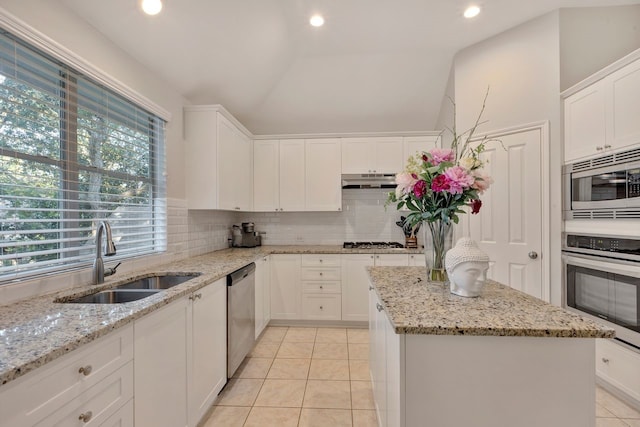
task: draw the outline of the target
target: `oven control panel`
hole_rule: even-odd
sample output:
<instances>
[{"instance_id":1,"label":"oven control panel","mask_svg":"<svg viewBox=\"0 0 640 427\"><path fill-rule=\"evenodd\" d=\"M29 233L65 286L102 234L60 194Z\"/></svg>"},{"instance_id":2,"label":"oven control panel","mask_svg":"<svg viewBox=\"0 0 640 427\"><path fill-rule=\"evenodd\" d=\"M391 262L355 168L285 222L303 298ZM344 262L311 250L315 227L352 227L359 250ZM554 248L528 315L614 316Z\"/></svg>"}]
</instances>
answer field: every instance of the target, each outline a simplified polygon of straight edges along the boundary
<instances>
[{"instance_id":1,"label":"oven control panel","mask_svg":"<svg viewBox=\"0 0 640 427\"><path fill-rule=\"evenodd\" d=\"M572 234L566 234L565 248L585 249L590 250L640 255L640 239L599 236L580 235Z\"/></svg>"}]
</instances>

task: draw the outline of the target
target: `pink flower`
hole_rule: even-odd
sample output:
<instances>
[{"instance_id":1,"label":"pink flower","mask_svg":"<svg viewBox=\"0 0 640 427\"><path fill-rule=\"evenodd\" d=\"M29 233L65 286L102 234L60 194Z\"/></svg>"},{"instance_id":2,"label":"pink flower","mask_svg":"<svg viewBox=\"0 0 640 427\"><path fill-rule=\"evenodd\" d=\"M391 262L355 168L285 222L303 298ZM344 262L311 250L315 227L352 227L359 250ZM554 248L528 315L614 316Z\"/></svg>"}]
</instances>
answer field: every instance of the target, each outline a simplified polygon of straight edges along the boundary
<instances>
[{"instance_id":1,"label":"pink flower","mask_svg":"<svg viewBox=\"0 0 640 427\"><path fill-rule=\"evenodd\" d=\"M493 179L487 175L479 173L474 173L475 180L471 187L476 190L477 190L479 194L483 194L489 187L493 183Z\"/></svg>"},{"instance_id":2,"label":"pink flower","mask_svg":"<svg viewBox=\"0 0 640 427\"><path fill-rule=\"evenodd\" d=\"M399 198L403 195L411 193L413 190L413 188L417 181L417 177L413 174L407 173L397 173L395 181L397 185L396 190L396 197Z\"/></svg>"},{"instance_id":3,"label":"pink flower","mask_svg":"<svg viewBox=\"0 0 640 427\"><path fill-rule=\"evenodd\" d=\"M431 189L435 192L437 192L448 191L450 187L449 182L446 176L444 175L437 175L433 180L431 185Z\"/></svg>"},{"instance_id":4,"label":"pink flower","mask_svg":"<svg viewBox=\"0 0 640 427\"><path fill-rule=\"evenodd\" d=\"M470 205L472 209L471 213L474 214L480 213L479 212L482 205L482 201L478 199L474 200L471 200Z\"/></svg>"},{"instance_id":5,"label":"pink flower","mask_svg":"<svg viewBox=\"0 0 640 427\"><path fill-rule=\"evenodd\" d=\"M443 162L450 162L454 160L454 152L450 149L443 149L435 148L429 151L431 158L431 163L436 166Z\"/></svg>"},{"instance_id":6,"label":"pink flower","mask_svg":"<svg viewBox=\"0 0 640 427\"><path fill-rule=\"evenodd\" d=\"M420 180L414 185L413 189L413 193L416 198L422 198L426 192L427 186L426 187L426 182L424 180Z\"/></svg>"},{"instance_id":7,"label":"pink flower","mask_svg":"<svg viewBox=\"0 0 640 427\"><path fill-rule=\"evenodd\" d=\"M448 191L452 194L461 194L465 189L470 187L474 184L475 180L474 176L470 175L467 170L460 166L455 166L449 168L445 170L444 174L447 178L449 182L450 187Z\"/></svg>"}]
</instances>

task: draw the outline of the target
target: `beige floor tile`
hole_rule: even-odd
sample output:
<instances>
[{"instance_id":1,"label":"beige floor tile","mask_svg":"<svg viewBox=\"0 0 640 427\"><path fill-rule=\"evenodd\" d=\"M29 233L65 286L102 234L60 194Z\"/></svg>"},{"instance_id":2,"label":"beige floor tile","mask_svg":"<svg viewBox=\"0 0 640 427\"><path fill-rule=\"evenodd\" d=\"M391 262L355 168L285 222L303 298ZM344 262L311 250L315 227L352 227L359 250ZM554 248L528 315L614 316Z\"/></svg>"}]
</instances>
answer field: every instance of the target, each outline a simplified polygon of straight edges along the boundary
<instances>
[{"instance_id":1,"label":"beige floor tile","mask_svg":"<svg viewBox=\"0 0 640 427\"><path fill-rule=\"evenodd\" d=\"M280 408L258 407L253 407L243 427L297 427L300 415L300 408Z\"/></svg>"},{"instance_id":2,"label":"beige floor tile","mask_svg":"<svg viewBox=\"0 0 640 427\"><path fill-rule=\"evenodd\" d=\"M283 342L309 342L313 343L315 340L317 329L315 328L298 328L290 327L287 332L284 338Z\"/></svg>"},{"instance_id":3,"label":"beige floor tile","mask_svg":"<svg viewBox=\"0 0 640 427\"><path fill-rule=\"evenodd\" d=\"M640 411L636 410L614 396L602 388L596 388L596 402L602 405L607 410L612 413L617 417L621 418L640 419Z\"/></svg>"},{"instance_id":4,"label":"beige floor tile","mask_svg":"<svg viewBox=\"0 0 640 427\"><path fill-rule=\"evenodd\" d=\"M230 379L214 404L222 406L252 406L262 386L264 380L258 379Z\"/></svg>"},{"instance_id":5,"label":"beige floor tile","mask_svg":"<svg viewBox=\"0 0 640 427\"><path fill-rule=\"evenodd\" d=\"M267 327L263 332L259 339L260 342L278 343L282 342L286 333L287 333L288 327Z\"/></svg>"},{"instance_id":6,"label":"beige floor tile","mask_svg":"<svg viewBox=\"0 0 640 427\"><path fill-rule=\"evenodd\" d=\"M352 415L350 410L344 409L315 409L303 408L300 419L299 427L352 427Z\"/></svg>"},{"instance_id":7,"label":"beige floor tile","mask_svg":"<svg viewBox=\"0 0 640 427\"><path fill-rule=\"evenodd\" d=\"M372 386L370 381L351 381L351 393L352 405L353 409L375 409Z\"/></svg>"},{"instance_id":8,"label":"beige floor tile","mask_svg":"<svg viewBox=\"0 0 640 427\"><path fill-rule=\"evenodd\" d=\"M283 358L279 359L275 359L267 376L270 379L307 379L308 376L311 359L290 359Z\"/></svg>"},{"instance_id":9,"label":"beige floor tile","mask_svg":"<svg viewBox=\"0 0 640 427\"><path fill-rule=\"evenodd\" d=\"M275 357L281 344L276 343L262 342L257 343L247 357L270 358Z\"/></svg>"},{"instance_id":10,"label":"beige floor tile","mask_svg":"<svg viewBox=\"0 0 640 427\"><path fill-rule=\"evenodd\" d=\"M276 356L278 358L295 358L302 359L300 358L311 359L313 351L314 343L290 342L283 342L280 347Z\"/></svg>"},{"instance_id":11,"label":"beige floor tile","mask_svg":"<svg viewBox=\"0 0 640 427\"><path fill-rule=\"evenodd\" d=\"M312 359L308 378L316 380L350 380L348 360Z\"/></svg>"},{"instance_id":12,"label":"beige floor tile","mask_svg":"<svg viewBox=\"0 0 640 427\"><path fill-rule=\"evenodd\" d=\"M244 423L251 408L247 407L219 406L214 406L210 415L201 427L243 427Z\"/></svg>"},{"instance_id":13,"label":"beige floor tile","mask_svg":"<svg viewBox=\"0 0 640 427\"><path fill-rule=\"evenodd\" d=\"M253 358L247 357L241 364L236 371L233 376L235 378L249 378L262 379L266 378L268 372L274 359L270 358Z\"/></svg>"},{"instance_id":14,"label":"beige floor tile","mask_svg":"<svg viewBox=\"0 0 640 427\"><path fill-rule=\"evenodd\" d=\"M306 380L292 380L266 379L255 402L255 406L280 407L301 407L305 391Z\"/></svg>"},{"instance_id":15,"label":"beige floor tile","mask_svg":"<svg viewBox=\"0 0 640 427\"><path fill-rule=\"evenodd\" d=\"M629 425L631 427L640 427L640 419L622 419L622 421Z\"/></svg>"},{"instance_id":16,"label":"beige floor tile","mask_svg":"<svg viewBox=\"0 0 640 427\"><path fill-rule=\"evenodd\" d=\"M318 328L316 338L316 343L347 343L347 334L345 328Z\"/></svg>"},{"instance_id":17,"label":"beige floor tile","mask_svg":"<svg viewBox=\"0 0 640 427\"><path fill-rule=\"evenodd\" d=\"M369 381L371 377L370 376L370 369L368 360L355 360L351 359L353 360L349 360L350 374L350 379L353 380Z\"/></svg>"},{"instance_id":18,"label":"beige floor tile","mask_svg":"<svg viewBox=\"0 0 640 427\"><path fill-rule=\"evenodd\" d=\"M617 418L596 418L596 427L628 427L628 425L619 419Z\"/></svg>"},{"instance_id":19,"label":"beige floor tile","mask_svg":"<svg viewBox=\"0 0 640 427\"><path fill-rule=\"evenodd\" d=\"M336 381L314 380L308 380L304 398L303 408L310 408L339 409L351 409L350 386L348 381Z\"/></svg>"},{"instance_id":20,"label":"beige floor tile","mask_svg":"<svg viewBox=\"0 0 640 427\"><path fill-rule=\"evenodd\" d=\"M596 402L596 417L601 417L605 418L609 417L615 417L615 415L614 415L603 406L599 403Z\"/></svg>"},{"instance_id":21,"label":"beige floor tile","mask_svg":"<svg viewBox=\"0 0 640 427\"><path fill-rule=\"evenodd\" d=\"M352 410L353 422L353 427L378 427L376 415L374 410Z\"/></svg>"},{"instance_id":22,"label":"beige floor tile","mask_svg":"<svg viewBox=\"0 0 640 427\"><path fill-rule=\"evenodd\" d=\"M352 328L347 329L348 343L369 343L369 331L367 328L357 329Z\"/></svg>"},{"instance_id":23,"label":"beige floor tile","mask_svg":"<svg viewBox=\"0 0 640 427\"><path fill-rule=\"evenodd\" d=\"M348 349L346 343L316 343L314 348L313 355L313 359L348 359Z\"/></svg>"},{"instance_id":24,"label":"beige floor tile","mask_svg":"<svg viewBox=\"0 0 640 427\"><path fill-rule=\"evenodd\" d=\"M356 344L349 343L348 346L349 355L349 359L368 360L369 356L369 345L365 343L354 343Z\"/></svg>"}]
</instances>

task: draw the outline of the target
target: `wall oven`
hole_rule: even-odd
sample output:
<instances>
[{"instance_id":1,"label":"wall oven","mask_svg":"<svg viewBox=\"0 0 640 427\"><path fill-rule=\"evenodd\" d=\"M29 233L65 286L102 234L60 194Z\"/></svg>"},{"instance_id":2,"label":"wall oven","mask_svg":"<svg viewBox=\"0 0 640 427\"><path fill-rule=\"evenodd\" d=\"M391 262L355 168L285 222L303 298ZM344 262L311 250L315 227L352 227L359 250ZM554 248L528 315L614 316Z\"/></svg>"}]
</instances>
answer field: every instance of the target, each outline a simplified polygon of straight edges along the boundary
<instances>
[{"instance_id":1,"label":"wall oven","mask_svg":"<svg viewBox=\"0 0 640 427\"><path fill-rule=\"evenodd\" d=\"M640 148L628 151L611 154L593 159L573 163L563 167L564 215L565 219L640 218Z\"/></svg>"},{"instance_id":2,"label":"wall oven","mask_svg":"<svg viewBox=\"0 0 640 427\"><path fill-rule=\"evenodd\" d=\"M588 317L594 318L614 328L618 339L640 351L640 239L598 235L574 234L564 233L563 238L563 269L566 307Z\"/></svg>"}]
</instances>

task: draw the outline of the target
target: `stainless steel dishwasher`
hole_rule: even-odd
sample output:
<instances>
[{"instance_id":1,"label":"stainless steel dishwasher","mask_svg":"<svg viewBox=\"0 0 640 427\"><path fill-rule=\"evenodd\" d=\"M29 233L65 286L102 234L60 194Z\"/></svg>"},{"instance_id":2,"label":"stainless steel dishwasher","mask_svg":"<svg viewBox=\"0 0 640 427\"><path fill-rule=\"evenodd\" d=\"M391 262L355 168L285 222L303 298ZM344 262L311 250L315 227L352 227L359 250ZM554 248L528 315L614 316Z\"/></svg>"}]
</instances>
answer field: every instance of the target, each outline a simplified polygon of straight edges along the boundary
<instances>
[{"instance_id":1,"label":"stainless steel dishwasher","mask_svg":"<svg viewBox=\"0 0 640 427\"><path fill-rule=\"evenodd\" d=\"M255 344L255 263L252 263L226 276L228 289L227 296L227 377L231 378L239 366Z\"/></svg>"}]
</instances>

